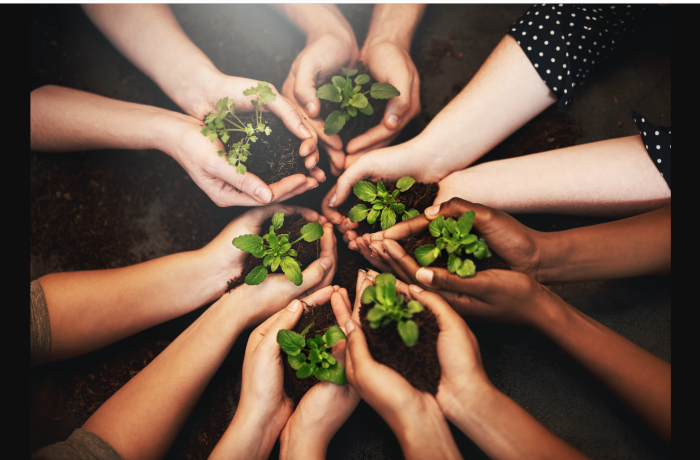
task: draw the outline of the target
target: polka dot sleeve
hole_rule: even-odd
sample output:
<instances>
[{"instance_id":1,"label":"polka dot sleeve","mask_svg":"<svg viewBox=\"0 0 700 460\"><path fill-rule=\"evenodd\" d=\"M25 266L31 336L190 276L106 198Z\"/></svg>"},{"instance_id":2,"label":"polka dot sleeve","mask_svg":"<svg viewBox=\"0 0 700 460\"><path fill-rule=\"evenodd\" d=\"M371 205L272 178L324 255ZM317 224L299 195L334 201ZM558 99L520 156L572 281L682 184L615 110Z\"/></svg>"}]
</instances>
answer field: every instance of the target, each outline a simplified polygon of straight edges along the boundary
<instances>
[{"instance_id":1,"label":"polka dot sleeve","mask_svg":"<svg viewBox=\"0 0 700 460\"><path fill-rule=\"evenodd\" d=\"M568 108L571 104L575 89L582 84L590 72L599 63L606 59L616 46L632 32L634 26L647 8L645 5L602 5L542 4L533 6L506 31L515 38L543 80L560 101L559 107Z\"/></svg>"},{"instance_id":2,"label":"polka dot sleeve","mask_svg":"<svg viewBox=\"0 0 700 460\"><path fill-rule=\"evenodd\" d=\"M641 138L650 157L670 188L671 188L671 127L656 126L636 111L632 111L632 115L635 123L640 132Z\"/></svg>"}]
</instances>

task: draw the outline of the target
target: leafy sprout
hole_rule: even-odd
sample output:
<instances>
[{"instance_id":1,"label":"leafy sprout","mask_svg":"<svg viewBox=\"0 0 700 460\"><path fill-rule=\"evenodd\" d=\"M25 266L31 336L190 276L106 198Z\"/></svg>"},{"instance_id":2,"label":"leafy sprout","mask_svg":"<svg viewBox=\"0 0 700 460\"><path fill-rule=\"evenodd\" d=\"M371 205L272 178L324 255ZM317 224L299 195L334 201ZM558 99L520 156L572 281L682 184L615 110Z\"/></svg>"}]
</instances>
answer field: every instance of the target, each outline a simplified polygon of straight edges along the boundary
<instances>
[{"instance_id":1,"label":"leafy sprout","mask_svg":"<svg viewBox=\"0 0 700 460\"><path fill-rule=\"evenodd\" d=\"M397 322L397 328L399 335L406 346L411 347L415 345L419 337L419 330L417 324L412 320L414 314L421 312L424 308L418 301L412 300L405 304L404 296L397 293L395 285L396 279L391 273L385 273L377 276L374 286L367 287L362 294L362 304L369 304L374 303L374 307L366 313L371 329L383 328L393 321Z\"/></svg>"},{"instance_id":2,"label":"leafy sprout","mask_svg":"<svg viewBox=\"0 0 700 460\"><path fill-rule=\"evenodd\" d=\"M224 145L230 140L229 132L242 132L246 135L238 142L232 144L229 152L221 150L217 152L220 156L225 156L228 163L236 168L237 174L244 174L247 170L244 164L250 155L249 148L251 142L255 143L258 139L258 135L265 133L268 137L271 133L271 129L262 122L260 104L266 104L276 99L276 95L272 90L267 82L258 82L257 86L244 90L243 94L247 96L254 95L256 98L250 102L255 107L255 127L250 123L245 124L235 115L235 101L226 97L216 103L217 114L209 114L204 119L205 127L200 131L203 135L208 137L213 143L218 137Z\"/></svg>"},{"instance_id":3,"label":"leafy sprout","mask_svg":"<svg viewBox=\"0 0 700 460\"><path fill-rule=\"evenodd\" d=\"M284 222L284 213L281 211L274 214L268 234L261 236L250 234L243 235L233 239L232 244L239 249L263 260L263 265L254 268L245 278L245 283L249 285L258 285L264 281L268 273L268 266L273 273L280 267L286 276L297 286L302 285L303 279L299 263L296 259L297 251L291 247L302 239L307 242L313 242L323 237L323 227L317 222L309 222L301 228L301 236L293 242L289 242L289 234L276 235L275 230L281 228Z\"/></svg>"},{"instance_id":4,"label":"leafy sprout","mask_svg":"<svg viewBox=\"0 0 700 460\"><path fill-rule=\"evenodd\" d=\"M347 69L343 67L342 71L345 76L334 76L331 84L326 84L317 89L316 96L340 104L340 110L335 110L329 114L325 121L324 134L333 135L339 132L350 118L357 116L358 111L366 115L371 115L375 112L365 95L369 94L373 99L389 99L400 95L399 91L392 85L388 83L374 83L369 90L362 92L360 87L369 82L371 78L366 74L361 74L354 78L354 86L352 77L359 72L355 69Z\"/></svg>"},{"instance_id":5,"label":"leafy sprout","mask_svg":"<svg viewBox=\"0 0 700 460\"><path fill-rule=\"evenodd\" d=\"M373 226L379 216L381 220L381 226L382 230L386 230L395 224L397 216L402 215L402 222L421 214L415 209L405 210L405 205L401 203L396 202L399 193L407 191L416 181L412 177L405 176L397 181L395 189L390 195L381 181L378 181L376 188L371 182L361 181L355 183L353 190L356 196L360 199L370 203L370 208L363 204L359 204L353 207L349 212L349 217L352 222L360 222L366 218L368 223Z\"/></svg>"},{"instance_id":6,"label":"leafy sprout","mask_svg":"<svg viewBox=\"0 0 700 460\"><path fill-rule=\"evenodd\" d=\"M341 386L346 384L345 367L333 357L329 351L337 342L346 338L344 332L337 326L331 326L322 336L317 334L314 338L304 339L307 333L314 323L310 323L300 334L289 330L279 330L277 337L277 341L281 348L286 353L289 365L296 370L296 377L302 379L313 375L317 379L322 382L327 381Z\"/></svg>"},{"instance_id":7,"label":"leafy sprout","mask_svg":"<svg viewBox=\"0 0 700 460\"><path fill-rule=\"evenodd\" d=\"M492 256L484 239L470 233L475 219L475 212L471 210L461 215L457 221L452 218L445 219L442 214L430 223L429 228L430 234L436 238L435 244L424 245L416 249L415 256L420 265L427 266L441 256L443 249L449 254L447 266L449 273L455 273L462 278L474 276L476 272L475 264L471 259L461 258L462 254L471 254L478 259Z\"/></svg>"}]
</instances>

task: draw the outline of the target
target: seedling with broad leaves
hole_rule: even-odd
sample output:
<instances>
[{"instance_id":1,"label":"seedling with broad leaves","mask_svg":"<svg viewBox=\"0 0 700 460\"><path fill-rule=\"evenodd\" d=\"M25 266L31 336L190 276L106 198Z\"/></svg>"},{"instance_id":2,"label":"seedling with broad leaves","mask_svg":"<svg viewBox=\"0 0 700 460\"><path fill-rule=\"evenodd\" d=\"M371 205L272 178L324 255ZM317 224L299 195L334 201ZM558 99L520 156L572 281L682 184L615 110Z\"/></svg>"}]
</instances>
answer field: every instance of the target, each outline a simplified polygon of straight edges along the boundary
<instances>
[{"instance_id":1,"label":"seedling with broad leaves","mask_svg":"<svg viewBox=\"0 0 700 460\"><path fill-rule=\"evenodd\" d=\"M406 346L411 347L415 345L419 337L419 328L413 319L413 315L422 311L424 307L418 301L412 300L405 304L405 296L396 292L396 278L389 272L376 276L375 285L367 287L362 294L361 300L363 304L374 304L373 308L367 312L367 318L372 329L383 328L395 320L399 335Z\"/></svg>"},{"instance_id":2,"label":"seedling with broad leaves","mask_svg":"<svg viewBox=\"0 0 700 460\"><path fill-rule=\"evenodd\" d=\"M400 95L399 91L392 85L388 83L374 83L369 90L362 92L361 86L369 82L371 78L366 74L361 74L354 78L354 86L352 77L359 72L355 69L347 69L343 67L342 71L345 77L337 76L332 77L332 84L325 84L317 90L316 97L340 104L340 110L335 110L329 114L325 121L324 133L330 136L338 133L349 119L357 116L358 111L366 115L372 115L374 110L366 97L368 93L373 99L389 99Z\"/></svg>"},{"instance_id":3,"label":"seedling with broad leaves","mask_svg":"<svg viewBox=\"0 0 700 460\"><path fill-rule=\"evenodd\" d=\"M331 326L322 336L317 334L314 338L305 339L306 334L315 323L311 323L300 334L289 330L279 330L277 337L277 342L286 354L289 365L296 370L296 377L301 379L313 376L321 382L327 381L341 386L346 384L345 368L329 352L334 345L341 340L346 339L344 332L337 326Z\"/></svg>"},{"instance_id":4,"label":"seedling with broad leaves","mask_svg":"<svg viewBox=\"0 0 700 460\"><path fill-rule=\"evenodd\" d=\"M456 221L452 218L445 219L442 214L430 223L429 230L432 236L436 238L435 244L424 245L416 249L415 254L418 263L424 267L429 265L442 255L444 249L449 255L447 265L448 271L463 278L474 276L476 272L475 264L471 259L461 258L462 254L471 254L480 260L491 255L485 240L470 233L475 219L475 212L472 210L465 213Z\"/></svg>"},{"instance_id":5,"label":"seedling with broad leaves","mask_svg":"<svg viewBox=\"0 0 700 460\"><path fill-rule=\"evenodd\" d=\"M317 222L310 222L303 226L300 232L301 236L293 242L289 242L289 234L276 234L275 230L280 229L284 222L284 213L280 211L274 214L272 218L272 224L269 229L269 233L261 236L251 234L243 235L233 239L232 244L239 249L263 260L263 264L252 270L245 278L245 283L249 285L258 285L266 279L269 267L271 272L275 272L280 266L286 276L297 286L302 285L303 277L299 263L296 259L297 251L291 247L302 239L307 242L313 242L323 237L323 227Z\"/></svg>"},{"instance_id":6,"label":"seedling with broad leaves","mask_svg":"<svg viewBox=\"0 0 700 460\"><path fill-rule=\"evenodd\" d=\"M262 122L261 105L275 100L276 96L267 82L258 82L257 86L244 90L242 95L249 96L254 95L256 100L250 100L255 109L255 127L250 123L244 124L235 114L235 101L226 97L218 101L216 105L218 113L207 115L204 120L206 126L200 131L203 135L208 137L213 143L218 137L224 145L230 140L229 132L242 132L246 134L239 142L233 143L229 152L221 150L217 152L220 156L225 156L228 163L236 168L237 174L245 174L247 169L244 164L250 155L249 147L251 142L257 142L258 136L264 133L268 137L271 133L271 129ZM233 119L226 117L230 114Z\"/></svg>"},{"instance_id":7,"label":"seedling with broad leaves","mask_svg":"<svg viewBox=\"0 0 700 460\"><path fill-rule=\"evenodd\" d=\"M356 196L360 199L370 203L371 207L361 204L354 206L349 212L349 217L352 222L360 222L366 218L368 223L372 225L380 218L382 230L386 230L396 223L397 216L402 216L402 221L418 216L421 213L415 209L405 210L405 205L401 203L395 202L400 192L406 192L416 181L412 177L405 176L397 181L395 189L390 195L381 181L378 181L376 188L372 183L365 181L360 181L354 184L353 190Z\"/></svg>"}]
</instances>

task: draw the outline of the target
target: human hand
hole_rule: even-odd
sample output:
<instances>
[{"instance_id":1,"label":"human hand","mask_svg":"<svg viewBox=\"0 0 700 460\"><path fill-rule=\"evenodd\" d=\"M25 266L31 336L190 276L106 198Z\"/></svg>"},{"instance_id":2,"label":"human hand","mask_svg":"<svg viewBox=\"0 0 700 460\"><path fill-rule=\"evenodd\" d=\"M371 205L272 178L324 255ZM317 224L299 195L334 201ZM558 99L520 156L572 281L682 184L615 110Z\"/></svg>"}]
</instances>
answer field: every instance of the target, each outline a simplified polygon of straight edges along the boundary
<instances>
[{"instance_id":1,"label":"human hand","mask_svg":"<svg viewBox=\"0 0 700 460\"><path fill-rule=\"evenodd\" d=\"M281 445L280 454L280 459L293 458L325 458L326 449L332 438L337 431L349 417L359 403L360 397L355 388L348 384L341 386L328 382L320 382L313 386L303 397L281 433L280 440ZM351 315L351 304L345 289L334 285L330 300L338 324L345 333L345 324ZM341 364L345 365L345 339L333 346L332 354ZM322 305L328 300L319 300L318 304ZM310 438L309 433L314 433Z\"/></svg>"}]
</instances>

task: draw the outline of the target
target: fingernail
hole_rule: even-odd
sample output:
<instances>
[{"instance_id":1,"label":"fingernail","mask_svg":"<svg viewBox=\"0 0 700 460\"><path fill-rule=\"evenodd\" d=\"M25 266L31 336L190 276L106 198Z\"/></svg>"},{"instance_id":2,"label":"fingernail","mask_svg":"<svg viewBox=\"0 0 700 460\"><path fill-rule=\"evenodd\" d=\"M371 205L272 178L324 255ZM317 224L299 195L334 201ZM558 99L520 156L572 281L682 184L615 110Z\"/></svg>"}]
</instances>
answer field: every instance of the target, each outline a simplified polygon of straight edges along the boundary
<instances>
[{"instance_id":1,"label":"fingernail","mask_svg":"<svg viewBox=\"0 0 700 460\"><path fill-rule=\"evenodd\" d=\"M396 115L392 114L388 117L388 120L389 124L393 126L397 126L399 118Z\"/></svg>"},{"instance_id":2,"label":"fingernail","mask_svg":"<svg viewBox=\"0 0 700 460\"><path fill-rule=\"evenodd\" d=\"M349 334L355 330L355 325L353 320L348 320L345 325L346 330L347 334Z\"/></svg>"},{"instance_id":3,"label":"fingernail","mask_svg":"<svg viewBox=\"0 0 700 460\"><path fill-rule=\"evenodd\" d=\"M314 162L310 168L307 169L312 170L315 168L315 167L317 163L317 161L314 161Z\"/></svg>"},{"instance_id":4,"label":"fingernail","mask_svg":"<svg viewBox=\"0 0 700 460\"><path fill-rule=\"evenodd\" d=\"M379 260L380 259L377 253L374 249L371 249L371 256L374 258Z\"/></svg>"},{"instance_id":5,"label":"fingernail","mask_svg":"<svg viewBox=\"0 0 700 460\"><path fill-rule=\"evenodd\" d=\"M332 265L332 261L331 258L327 257L324 257L320 259L320 263L326 272L330 269Z\"/></svg>"},{"instance_id":6,"label":"fingernail","mask_svg":"<svg viewBox=\"0 0 700 460\"><path fill-rule=\"evenodd\" d=\"M268 203L270 202L272 197L270 191L265 187L259 186L261 187L256 188L254 192L254 193L258 200L262 202L263 203Z\"/></svg>"},{"instance_id":7,"label":"fingernail","mask_svg":"<svg viewBox=\"0 0 700 460\"><path fill-rule=\"evenodd\" d=\"M440 206L441 205L434 205L425 209L425 214L428 215L434 216L435 215L439 212Z\"/></svg>"},{"instance_id":8,"label":"fingernail","mask_svg":"<svg viewBox=\"0 0 700 460\"><path fill-rule=\"evenodd\" d=\"M337 199L337 194L334 194L331 199L329 203L329 207L334 207Z\"/></svg>"},{"instance_id":9,"label":"fingernail","mask_svg":"<svg viewBox=\"0 0 700 460\"><path fill-rule=\"evenodd\" d=\"M431 284L434 274L431 269L424 268L420 268L416 273L416 278L421 282L425 284Z\"/></svg>"},{"instance_id":10,"label":"fingernail","mask_svg":"<svg viewBox=\"0 0 700 460\"><path fill-rule=\"evenodd\" d=\"M314 102L310 102L306 104L307 113L308 112L313 112L315 109L315 104Z\"/></svg>"},{"instance_id":11,"label":"fingernail","mask_svg":"<svg viewBox=\"0 0 700 460\"><path fill-rule=\"evenodd\" d=\"M362 269L357 270L362 273L367 273L366 270Z\"/></svg>"},{"instance_id":12,"label":"fingernail","mask_svg":"<svg viewBox=\"0 0 700 460\"><path fill-rule=\"evenodd\" d=\"M298 311L301 305L301 303L299 300L295 300L287 307L290 312L294 312Z\"/></svg>"},{"instance_id":13,"label":"fingernail","mask_svg":"<svg viewBox=\"0 0 700 460\"><path fill-rule=\"evenodd\" d=\"M410 288L411 291L418 293L423 292L423 290L420 286L416 285L411 285Z\"/></svg>"},{"instance_id":14,"label":"fingernail","mask_svg":"<svg viewBox=\"0 0 700 460\"><path fill-rule=\"evenodd\" d=\"M299 130L303 136L308 139L308 138L312 137L311 134L304 124L300 124L299 126Z\"/></svg>"}]
</instances>

